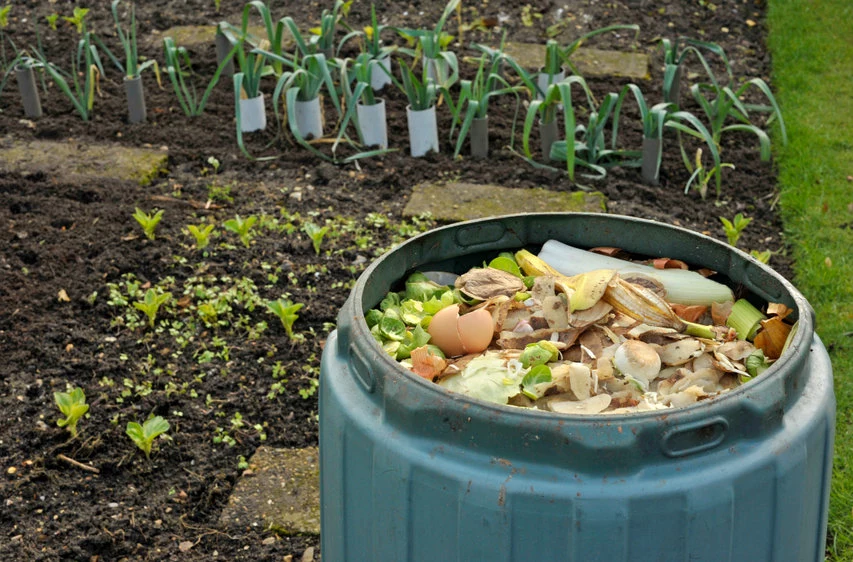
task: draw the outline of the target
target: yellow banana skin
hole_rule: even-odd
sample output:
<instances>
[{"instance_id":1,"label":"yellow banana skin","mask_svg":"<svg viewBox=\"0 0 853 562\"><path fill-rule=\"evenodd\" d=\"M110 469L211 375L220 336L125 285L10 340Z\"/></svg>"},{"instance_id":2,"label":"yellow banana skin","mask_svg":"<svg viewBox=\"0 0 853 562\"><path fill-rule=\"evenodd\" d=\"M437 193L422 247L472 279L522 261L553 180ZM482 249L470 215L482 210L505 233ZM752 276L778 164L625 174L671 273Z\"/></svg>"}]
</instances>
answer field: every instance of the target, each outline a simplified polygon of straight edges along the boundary
<instances>
[{"instance_id":1,"label":"yellow banana skin","mask_svg":"<svg viewBox=\"0 0 853 562\"><path fill-rule=\"evenodd\" d=\"M569 298L570 312L589 309L605 296L609 284L616 276L616 270L599 269L569 277L561 274L537 256L526 250L521 250L515 254L516 261L526 274L532 276L548 275L555 277L555 287L566 293Z\"/></svg>"}]
</instances>

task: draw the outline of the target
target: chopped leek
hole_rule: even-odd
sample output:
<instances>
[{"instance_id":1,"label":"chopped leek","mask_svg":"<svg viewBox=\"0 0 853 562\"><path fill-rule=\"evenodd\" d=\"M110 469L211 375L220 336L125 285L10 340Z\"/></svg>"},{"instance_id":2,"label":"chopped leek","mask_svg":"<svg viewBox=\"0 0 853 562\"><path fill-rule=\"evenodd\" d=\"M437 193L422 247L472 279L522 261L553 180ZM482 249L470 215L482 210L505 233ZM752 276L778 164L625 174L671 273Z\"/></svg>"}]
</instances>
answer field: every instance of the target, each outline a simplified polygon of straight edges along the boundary
<instances>
[{"instance_id":1,"label":"chopped leek","mask_svg":"<svg viewBox=\"0 0 853 562\"><path fill-rule=\"evenodd\" d=\"M726 325L734 329L737 333L739 339L753 340L760 326L760 322L768 318L745 299L740 299L733 304L730 315L726 321Z\"/></svg>"}]
</instances>

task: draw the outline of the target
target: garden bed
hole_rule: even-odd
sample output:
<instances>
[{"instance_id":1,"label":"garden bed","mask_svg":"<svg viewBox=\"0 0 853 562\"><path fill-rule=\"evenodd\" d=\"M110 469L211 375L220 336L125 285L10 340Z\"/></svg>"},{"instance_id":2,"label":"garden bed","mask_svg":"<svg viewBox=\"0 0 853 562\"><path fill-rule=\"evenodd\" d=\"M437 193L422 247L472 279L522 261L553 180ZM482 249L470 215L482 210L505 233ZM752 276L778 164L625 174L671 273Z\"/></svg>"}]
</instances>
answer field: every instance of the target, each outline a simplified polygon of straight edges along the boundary
<instances>
[{"instance_id":1,"label":"garden bed","mask_svg":"<svg viewBox=\"0 0 853 562\"><path fill-rule=\"evenodd\" d=\"M144 188L134 179L74 179L63 172L73 163L57 160L55 169L29 174L0 170L0 211L5 242L0 256L0 354L3 358L2 402L7 422L0 427L0 456L4 461L1 557L8 560L119 559L280 559L319 544L318 536L274 536L265 529L220 523L220 514L257 446L298 447L317 445L316 386L323 343L353 283L364 267L391 245L436 224L428 218L402 218L412 187L425 182L460 181L518 188L518 204L507 212L523 211L525 188L577 191L565 173L535 169L509 150L514 103L500 99L490 110L492 156L488 160L452 159L448 112L439 107L441 153L417 159L409 157L403 93L386 89L390 145L400 150L353 165L333 165L309 154L288 135L276 140L274 118L264 132L246 136L250 154L278 158L253 162L240 153L235 137L233 88L227 79L216 87L202 116L187 118L164 75L162 91L149 71L144 74L149 122L129 126L120 72L106 65L90 122L84 122L53 86L42 97L44 118L25 120L13 78L0 96L0 134L7 142L36 140L168 149L168 169ZM652 104L661 98L662 58L657 41L682 34L720 44L728 53L735 76L769 78L761 3L726 2L697 4L676 1L652 6L618 3L533 1L530 10L505 0L463 5L462 19L496 18L512 41L543 42L548 28L564 18L560 37L566 42L589 30L617 23L638 23L641 34L602 35L594 46L650 54L650 79L638 83ZM722 158L736 168L725 170L720 197L683 191L689 177L672 135L664 152L660 187L644 185L636 168L612 168L604 180L580 182L606 195L608 211L676 224L726 240L719 217L733 218L739 212L753 219L737 243L742 250L773 250L770 266L791 277L775 205L777 194L772 164L760 162L754 137L735 134L723 139ZM61 21L54 32L43 19L53 11L70 16L73 4L61 2L30 9L15 3L5 32L19 47L36 43L32 23L38 20L46 54L64 65L78 37L73 27ZM177 25L210 25L224 18L238 24L240 6L224 6L218 15L212 3L157 0L137 5L141 38ZM76 440L58 426L54 395L69 386L84 388L90 408ZM382 17L401 26L430 26L440 16L440 3L380 3ZM152 413L170 422L169 440L157 440L149 461L125 434L127 421L144 421ZM171 294L152 327L133 305L151 287ZM282 297L301 305L292 338L265 303ZM115 49L108 3L98 2L87 17L88 25ZM637 146L642 141L635 108L627 104L619 143ZM248 247L222 223L236 217L258 216ZM151 241L132 216L135 209L165 211ZM210 74L217 64L213 46L191 51L195 71ZM286 12L302 25L316 24L321 7L295 3ZM216 224L209 248L199 251L187 225ZM596 97L622 88L625 78L587 78ZM348 18L357 28L369 21L369 3L356 2ZM497 30L466 32L464 42L498 43ZM329 228L315 251L307 224ZM163 60L158 41L140 53ZM263 79L269 111L274 79ZM462 64L463 74L471 75L475 67ZM327 102L327 124L335 121Z\"/></svg>"}]
</instances>

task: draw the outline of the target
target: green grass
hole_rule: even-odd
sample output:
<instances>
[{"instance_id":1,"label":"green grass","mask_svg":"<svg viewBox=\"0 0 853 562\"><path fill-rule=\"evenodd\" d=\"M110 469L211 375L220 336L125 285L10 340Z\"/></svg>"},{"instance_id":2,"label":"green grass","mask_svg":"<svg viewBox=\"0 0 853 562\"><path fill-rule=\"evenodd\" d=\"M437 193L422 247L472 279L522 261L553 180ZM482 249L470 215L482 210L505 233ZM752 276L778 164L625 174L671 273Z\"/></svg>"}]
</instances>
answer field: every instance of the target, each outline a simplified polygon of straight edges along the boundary
<instances>
[{"instance_id":1,"label":"green grass","mask_svg":"<svg viewBox=\"0 0 853 562\"><path fill-rule=\"evenodd\" d=\"M827 550L829 560L853 560L853 430L853 332L853 182L849 178L853 173L853 36L850 25L853 18L853 4L848 0L770 0L768 13L770 33L768 41L773 58L773 84L788 127L789 145L778 151L779 181L781 188L781 208L785 231L795 259L796 283L815 309L819 334L830 351L834 372L838 412Z\"/></svg>"}]
</instances>

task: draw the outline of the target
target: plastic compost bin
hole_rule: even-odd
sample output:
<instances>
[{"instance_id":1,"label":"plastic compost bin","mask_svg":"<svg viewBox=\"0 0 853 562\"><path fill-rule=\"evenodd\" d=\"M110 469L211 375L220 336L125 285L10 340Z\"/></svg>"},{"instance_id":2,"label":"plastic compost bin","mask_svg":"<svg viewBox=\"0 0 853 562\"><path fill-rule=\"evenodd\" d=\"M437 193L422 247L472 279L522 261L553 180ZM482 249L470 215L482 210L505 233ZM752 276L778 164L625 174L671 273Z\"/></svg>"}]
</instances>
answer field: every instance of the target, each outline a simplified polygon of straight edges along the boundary
<instances>
[{"instance_id":1,"label":"plastic compost bin","mask_svg":"<svg viewBox=\"0 0 853 562\"><path fill-rule=\"evenodd\" d=\"M548 213L506 216L455 224L415 237L376 260L361 276L339 314L337 330L329 337L322 358L319 401L322 556L326 562L675 561L815 561L824 559L835 415L831 365L826 350L814 331L813 312L803 296L783 277L743 253L706 236L655 222L611 215ZM786 303L800 323L787 352L760 377L724 395L683 408L628 415L572 416L493 404L451 393L402 369L371 337L363 315L414 270L465 272L504 251L525 248L535 251L550 238L580 247L615 246L640 254L671 257L715 270L764 301Z\"/></svg>"}]
</instances>

